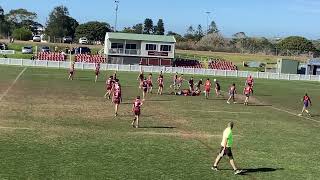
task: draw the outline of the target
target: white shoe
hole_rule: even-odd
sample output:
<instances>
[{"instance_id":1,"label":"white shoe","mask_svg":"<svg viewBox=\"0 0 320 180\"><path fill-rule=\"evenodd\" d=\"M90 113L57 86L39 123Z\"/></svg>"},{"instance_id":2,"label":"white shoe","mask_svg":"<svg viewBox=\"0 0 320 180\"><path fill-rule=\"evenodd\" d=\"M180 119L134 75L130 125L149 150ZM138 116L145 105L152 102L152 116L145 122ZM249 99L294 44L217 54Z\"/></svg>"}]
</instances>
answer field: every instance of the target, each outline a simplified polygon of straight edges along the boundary
<instances>
[{"instance_id":1,"label":"white shoe","mask_svg":"<svg viewBox=\"0 0 320 180\"><path fill-rule=\"evenodd\" d=\"M298 114L298 116L302 116L302 114Z\"/></svg>"},{"instance_id":2,"label":"white shoe","mask_svg":"<svg viewBox=\"0 0 320 180\"><path fill-rule=\"evenodd\" d=\"M227 104L230 104L229 100L228 102L227 100Z\"/></svg>"},{"instance_id":3,"label":"white shoe","mask_svg":"<svg viewBox=\"0 0 320 180\"><path fill-rule=\"evenodd\" d=\"M235 170L234 173L236 175L238 175L242 173L242 170Z\"/></svg>"}]
</instances>

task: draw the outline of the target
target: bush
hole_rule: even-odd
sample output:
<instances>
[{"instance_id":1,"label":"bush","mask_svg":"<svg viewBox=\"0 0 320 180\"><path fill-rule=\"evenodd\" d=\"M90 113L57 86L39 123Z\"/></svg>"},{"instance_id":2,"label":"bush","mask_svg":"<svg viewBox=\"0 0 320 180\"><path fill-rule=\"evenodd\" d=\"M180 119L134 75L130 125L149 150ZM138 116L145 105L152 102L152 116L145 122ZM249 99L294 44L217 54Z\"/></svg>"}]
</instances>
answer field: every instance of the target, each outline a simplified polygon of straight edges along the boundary
<instances>
[{"instance_id":1,"label":"bush","mask_svg":"<svg viewBox=\"0 0 320 180\"><path fill-rule=\"evenodd\" d=\"M13 37L18 40L22 40L27 41L32 39L32 32L29 30L25 28L17 28L19 29L15 29L13 32Z\"/></svg>"}]
</instances>

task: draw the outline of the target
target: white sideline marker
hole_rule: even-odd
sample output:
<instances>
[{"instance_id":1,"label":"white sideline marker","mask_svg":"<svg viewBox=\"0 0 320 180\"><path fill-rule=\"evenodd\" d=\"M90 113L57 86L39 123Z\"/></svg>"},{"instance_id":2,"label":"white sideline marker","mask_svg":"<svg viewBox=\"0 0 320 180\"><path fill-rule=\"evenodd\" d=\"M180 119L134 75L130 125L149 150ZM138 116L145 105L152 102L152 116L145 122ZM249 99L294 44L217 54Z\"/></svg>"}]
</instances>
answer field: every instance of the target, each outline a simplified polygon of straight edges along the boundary
<instances>
[{"instance_id":1,"label":"white sideline marker","mask_svg":"<svg viewBox=\"0 0 320 180\"><path fill-rule=\"evenodd\" d=\"M8 94L11 89L16 83L25 71L27 68L26 66L18 75L12 83L7 89L3 94L2 92L2 95L0 96L0 100L1 102L3 98Z\"/></svg>"},{"instance_id":2,"label":"white sideline marker","mask_svg":"<svg viewBox=\"0 0 320 180\"><path fill-rule=\"evenodd\" d=\"M315 122L320 123L320 121L307 117L302 117L295 113L293 113L289 111L282 109L271 106L269 107L271 108L278 111L285 112L289 114L297 117L302 118Z\"/></svg>"},{"instance_id":3,"label":"white sideline marker","mask_svg":"<svg viewBox=\"0 0 320 180\"><path fill-rule=\"evenodd\" d=\"M0 126L0 129L5 129L18 130L31 130L31 128L26 128L12 127L8 127Z\"/></svg>"},{"instance_id":4,"label":"white sideline marker","mask_svg":"<svg viewBox=\"0 0 320 180\"><path fill-rule=\"evenodd\" d=\"M200 112L204 112L217 113L221 113L236 114L253 114L253 112L240 112L226 111L213 111L207 110L209 111L205 110L187 110L189 111Z\"/></svg>"}]
</instances>

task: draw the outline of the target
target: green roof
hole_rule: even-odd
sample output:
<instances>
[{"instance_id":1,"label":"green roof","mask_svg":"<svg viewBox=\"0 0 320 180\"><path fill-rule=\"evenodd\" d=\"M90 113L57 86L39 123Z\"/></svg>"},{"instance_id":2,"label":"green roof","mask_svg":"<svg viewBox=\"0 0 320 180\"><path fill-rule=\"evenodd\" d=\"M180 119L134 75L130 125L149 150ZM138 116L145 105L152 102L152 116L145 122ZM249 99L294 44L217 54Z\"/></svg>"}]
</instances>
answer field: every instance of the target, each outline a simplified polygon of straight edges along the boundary
<instances>
[{"instance_id":1,"label":"green roof","mask_svg":"<svg viewBox=\"0 0 320 180\"><path fill-rule=\"evenodd\" d=\"M143 41L160 42L175 43L176 41L174 37L174 36L157 35L141 34L122 33L117 33L109 32L106 34L106 38L113 39L130 40Z\"/></svg>"}]
</instances>

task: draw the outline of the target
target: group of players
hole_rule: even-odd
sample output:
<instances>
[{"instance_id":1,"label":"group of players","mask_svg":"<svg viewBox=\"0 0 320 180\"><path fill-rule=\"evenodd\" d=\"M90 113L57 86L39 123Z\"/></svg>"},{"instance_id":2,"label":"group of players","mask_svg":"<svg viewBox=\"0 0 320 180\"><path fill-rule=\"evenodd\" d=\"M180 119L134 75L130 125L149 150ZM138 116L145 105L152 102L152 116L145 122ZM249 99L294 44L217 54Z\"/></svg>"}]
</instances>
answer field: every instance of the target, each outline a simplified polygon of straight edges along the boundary
<instances>
[{"instance_id":1,"label":"group of players","mask_svg":"<svg viewBox=\"0 0 320 180\"><path fill-rule=\"evenodd\" d=\"M192 76L187 82L190 88L186 89L181 89L184 81L186 81L183 74L174 73L170 88L173 92L170 93L175 95L192 96L200 96L202 91L201 88L204 87L205 98L208 99L210 95L212 87L212 84L209 78L203 83L203 81L201 78L196 84ZM141 113L141 107L146 98L148 93L152 94L153 86L153 77L152 72L146 77L142 70L139 74L137 79L139 84L139 88L142 92L142 100L139 95L136 98L132 106L132 111L135 117L132 123L132 127L139 128L139 117ZM118 78L116 72L106 80L106 92L104 97L108 99L112 99L112 101L115 105L115 116L119 116L118 115L119 106L122 100L121 91L121 86ZM244 105L248 106L250 97L253 93L254 80L251 75L247 77L243 91L243 95L245 96ZM235 83L232 83L228 90L229 97L227 101L228 105L232 101L234 104L237 103L235 97L237 93L237 89ZM164 78L162 70L157 77L157 83L158 87L157 94L162 96L164 87ZM302 116L305 111L309 116L310 114L308 108L311 104L311 99L306 93L303 99L303 105L302 112L298 115ZM221 86L219 82L214 78L214 88L216 96L219 97L223 96L221 92ZM72 63L69 71L69 75L68 79L73 81L75 69L74 63ZM100 71L100 63L96 63L95 68L95 82L97 82Z\"/></svg>"}]
</instances>

